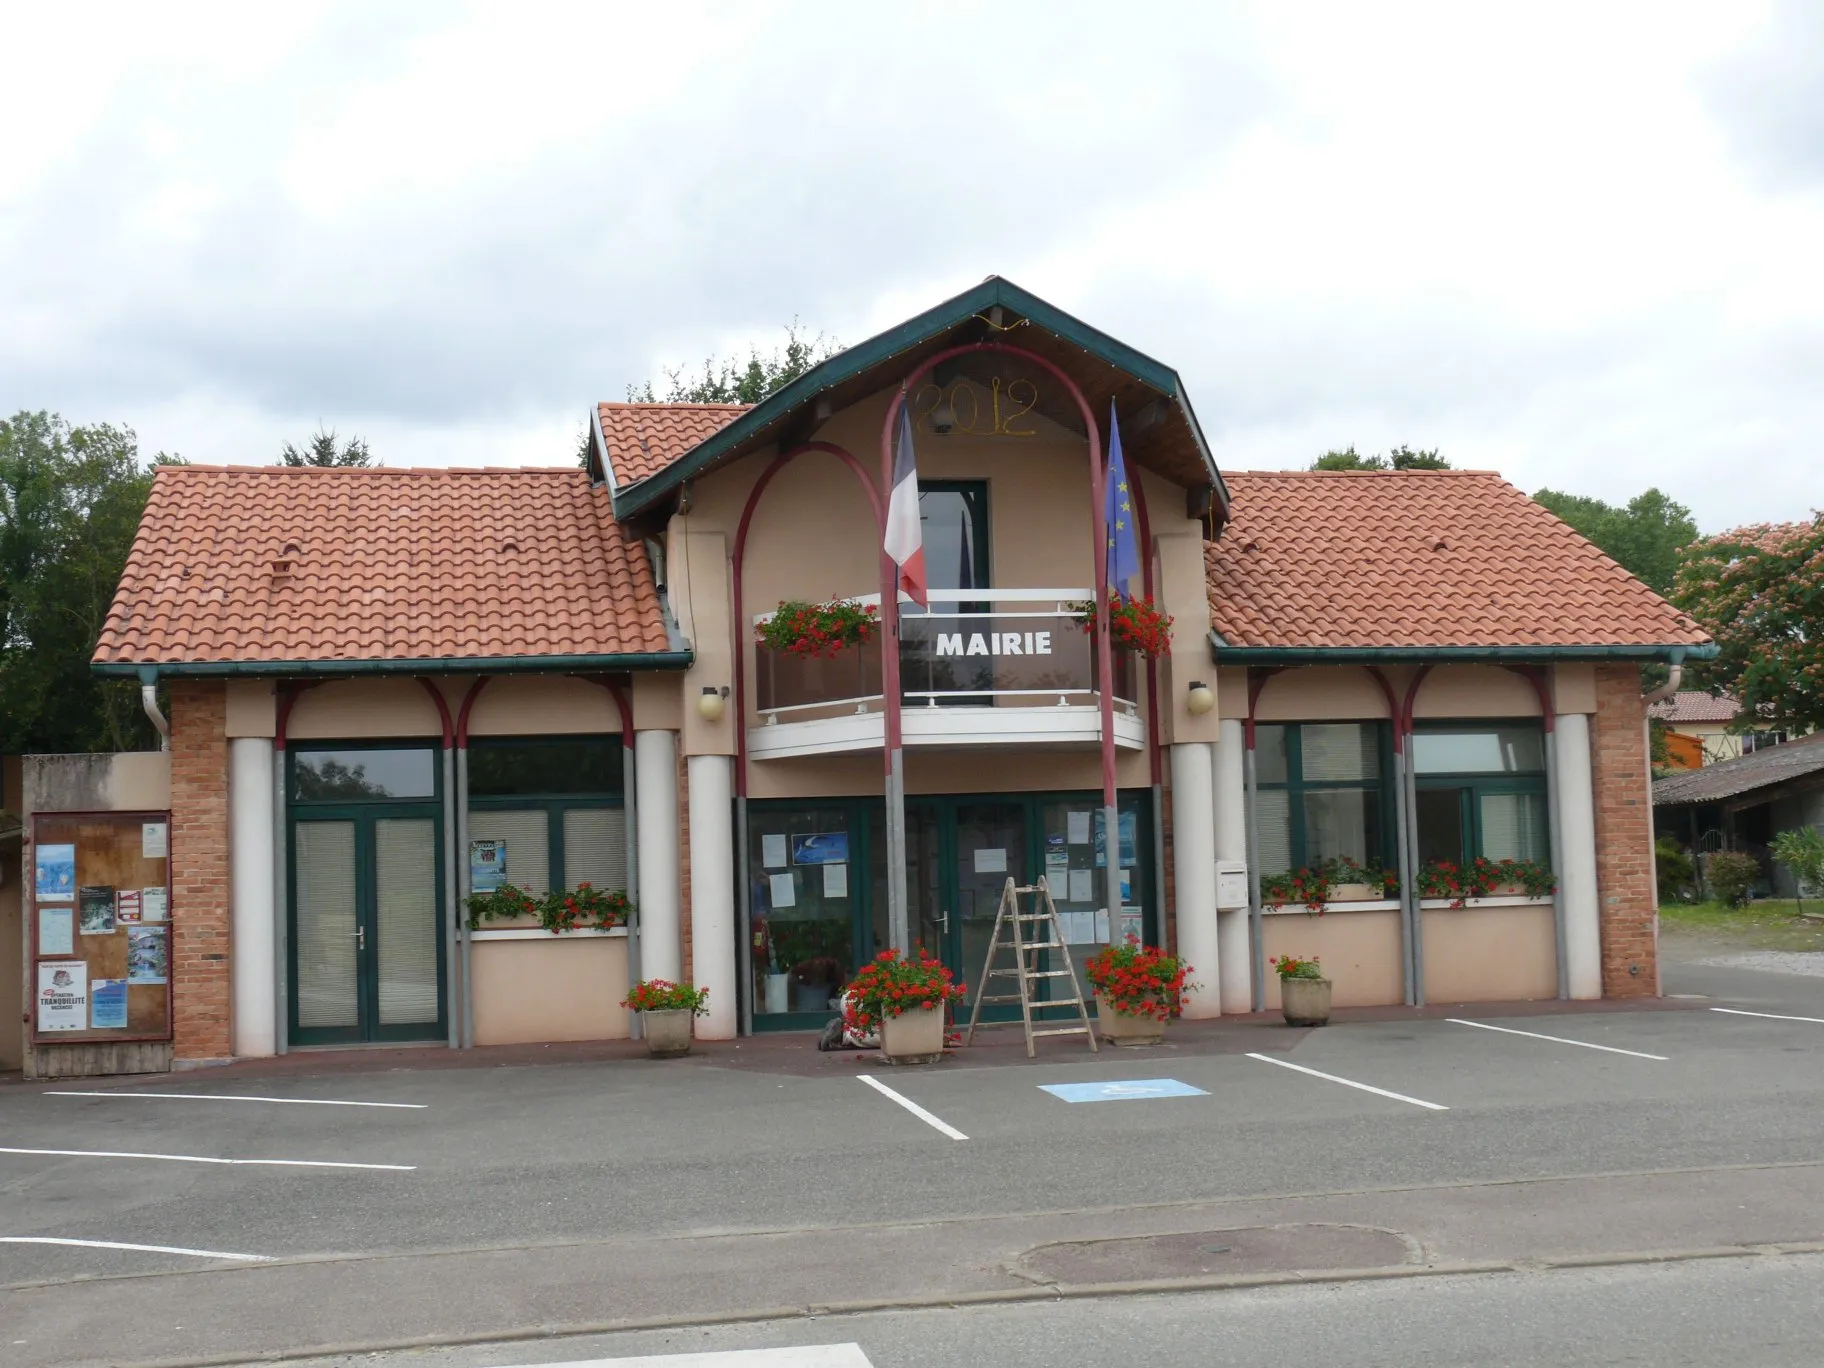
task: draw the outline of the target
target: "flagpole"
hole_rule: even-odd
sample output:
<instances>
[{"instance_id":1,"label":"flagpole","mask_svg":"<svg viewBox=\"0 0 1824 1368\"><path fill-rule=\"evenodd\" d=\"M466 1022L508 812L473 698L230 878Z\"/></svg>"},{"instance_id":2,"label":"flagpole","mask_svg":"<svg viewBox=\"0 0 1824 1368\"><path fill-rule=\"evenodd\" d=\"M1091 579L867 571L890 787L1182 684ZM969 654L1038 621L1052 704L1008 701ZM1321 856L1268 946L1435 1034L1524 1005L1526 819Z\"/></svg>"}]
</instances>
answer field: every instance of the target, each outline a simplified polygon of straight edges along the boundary
<instances>
[{"instance_id":1,"label":"flagpole","mask_svg":"<svg viewBox=\"0 0 1824 1368\"><path fill-rule=\"evenodd\" d=\"M903 764L901 730L901 680L899 606L899 569L883 545L880 558L885 817L887 841L886 885L888 908L888 932L891 948L910 954ZM890 403L883 428L881 488L889 498L895 481L892 436L898 411L908 400L904 384Z\"/></svg>"},{"instance_id":2,"label":"flagpole","mask_svg":"<svg viewBox=\"0 0 1824 1368\"><path fill-rule=\"evenodd\" d=\"M1093 513L1096 531L1094 567L1098 683L1105 861L1105 895L1111 944L1120 924L1119 875L1120 844L1117 809L1115 754L1113 726L1113 648L1110 632L1108 561L1110 530L1107 513L1107 485L1110 477L1092 417L1089 435ZM1111 442L1112 446L1114 412L1111 400Z\"/></svg>"}]
</instances>

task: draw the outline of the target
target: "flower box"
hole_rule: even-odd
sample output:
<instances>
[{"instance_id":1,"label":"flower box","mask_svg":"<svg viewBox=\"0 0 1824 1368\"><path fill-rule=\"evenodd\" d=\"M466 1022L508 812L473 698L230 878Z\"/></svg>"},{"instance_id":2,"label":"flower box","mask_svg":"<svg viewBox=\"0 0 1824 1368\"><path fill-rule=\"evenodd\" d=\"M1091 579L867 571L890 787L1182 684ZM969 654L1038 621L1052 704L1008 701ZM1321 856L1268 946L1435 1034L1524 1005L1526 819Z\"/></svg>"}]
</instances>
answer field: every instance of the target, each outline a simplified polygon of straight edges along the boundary
<instances>
[{"instance_id":1,"label":"flower box","mask_svg":"<svg viewBox=\"0 0 1824 1368\"><path fill-rule=\"evenodd\" d=\"M1343 902L1381 900L1385 896L1383 890L1379 887L1365 883L1344 883L1331 885L1328 891L1328 902Z\"/></svg>"}]
</instances>

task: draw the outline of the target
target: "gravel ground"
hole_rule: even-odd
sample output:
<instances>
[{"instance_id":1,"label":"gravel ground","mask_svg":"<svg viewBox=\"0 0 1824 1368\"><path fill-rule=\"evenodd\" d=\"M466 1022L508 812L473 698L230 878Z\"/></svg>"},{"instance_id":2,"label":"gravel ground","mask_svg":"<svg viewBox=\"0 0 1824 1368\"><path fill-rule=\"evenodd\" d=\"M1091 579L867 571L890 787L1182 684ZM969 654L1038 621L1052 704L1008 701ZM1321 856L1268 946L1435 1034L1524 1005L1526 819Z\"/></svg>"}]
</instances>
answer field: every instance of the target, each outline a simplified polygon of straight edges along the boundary
<instances>
[{"instance_id":1,"label":"gravel ground","mask_svg":"<svg viewBox=\"0 0 1824 1368\"><path fill-rule=\"evenodd\" d=\"M1767 950L1759 950L1689 959L1686 963L1707 966L1750 969L1765 972L1824 977L1824 952L1802 952Z\"/></svg>"}]
</instances>

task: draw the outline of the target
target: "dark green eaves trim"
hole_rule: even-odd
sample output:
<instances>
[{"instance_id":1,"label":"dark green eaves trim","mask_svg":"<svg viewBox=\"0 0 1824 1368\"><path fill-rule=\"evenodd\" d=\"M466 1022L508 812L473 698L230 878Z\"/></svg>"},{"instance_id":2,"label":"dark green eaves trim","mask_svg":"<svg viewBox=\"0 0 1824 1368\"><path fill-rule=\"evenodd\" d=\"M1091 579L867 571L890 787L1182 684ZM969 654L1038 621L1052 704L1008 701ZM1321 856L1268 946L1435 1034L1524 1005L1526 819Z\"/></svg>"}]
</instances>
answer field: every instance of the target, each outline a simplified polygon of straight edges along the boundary
<instances>
[{"instance_id":1,"label":"dark green eaves trim","mask_svg":"<svg viewBox=\"0 0 1824 1368\"><path fill-rule=\"evenodd\" d=\"M1255 664L1264 665L1490 661L1522 663L1606 660L1663 661L1671 664L1716 658L1719 648L1713 643L1692 645L1437 646L1333 647L1253 647L1228 645L1214 631L1210 635L1212 659L1219 664Z\"/></svg>"},{"instance_id":2,"label":"dark green eaves trim","mask_svg":"<svg viewBox=\"0 0 1824 1368\"><path fill-rule=\"evenodd\" d=\"M822 392L848 381L997 304L1089 352L1177 402L1194 436L1222 506L1228 507L1229 495L1175 370L1060 310L1005 279L993 275L980 284L826 360L765 399L672 464L641 481L611 486L614 517L624 522Z\"/></svg>"},{"instance_id":3,"label":"dark green eaves trim","mask_svg":"<svg viewBox=\"0 0 1824 1368\"><path fill-rule=\"evenodd\" d=\"M154 682L160 675L261 677L332 676L389 674L494 674L573 671L686 670L694 663L694 652L688 650L616 654L432 658L375 660L215 661L181 661L153 665L124 662L92 663L92 672L111 676L136 675L144 682Z\"/></svg>"}]
</instances>

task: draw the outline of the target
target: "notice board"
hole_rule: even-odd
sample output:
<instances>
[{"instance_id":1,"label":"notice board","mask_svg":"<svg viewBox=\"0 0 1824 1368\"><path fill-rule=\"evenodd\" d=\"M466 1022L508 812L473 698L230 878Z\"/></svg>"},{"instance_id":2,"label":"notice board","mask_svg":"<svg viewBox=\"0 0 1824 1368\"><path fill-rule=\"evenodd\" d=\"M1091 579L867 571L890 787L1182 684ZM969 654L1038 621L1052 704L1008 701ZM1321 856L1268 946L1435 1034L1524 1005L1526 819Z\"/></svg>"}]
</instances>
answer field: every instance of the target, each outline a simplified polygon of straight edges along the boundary
<instances>
[{"instance_id":1,"label":"notice board","mask_svg":"<svg viewBox=\"0 0 1824 1368\"><path fill-rule=\"evenodd\" d=\"M23 871L30 911L32 970L28 977L34 1045L106 1042L164 1042L172 1038L169 812L40 813L33 818L32 845Z\"/></svg>"}]
</instances>

